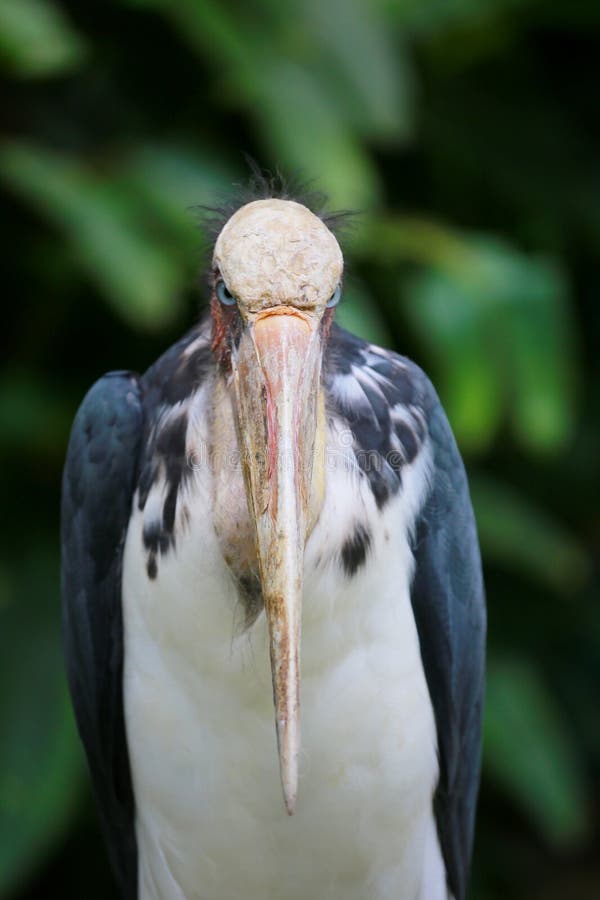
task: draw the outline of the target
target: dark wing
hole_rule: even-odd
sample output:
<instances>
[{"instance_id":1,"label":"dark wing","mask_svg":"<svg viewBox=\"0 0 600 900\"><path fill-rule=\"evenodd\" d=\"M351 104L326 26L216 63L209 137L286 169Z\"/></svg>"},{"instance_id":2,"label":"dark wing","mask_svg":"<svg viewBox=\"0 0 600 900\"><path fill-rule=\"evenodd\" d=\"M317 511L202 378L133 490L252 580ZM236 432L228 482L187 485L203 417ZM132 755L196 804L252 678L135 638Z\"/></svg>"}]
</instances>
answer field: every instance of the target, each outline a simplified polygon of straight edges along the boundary
<instances>
[{"instance_id":1,"label":"dark wing","mask_svg":"<svg viewBox=\"0 0 600 900\"><path fill-rule=\"evenodd\" d=\"M77 413L72 430L63 478L61 519L63 628L68 679L80 734L85 747L102 824L111 859L123 895L130 900L137 898L137 854L134 823L134 803L125 731L123 703L123 635L121 593L121 565L124 539L130 516L143 423L142 406L137 378L129 373L114 372L103 377L90 390Z\"/></svg>"},{"instance_id":2,"label":"dark wing","mask_svg":"<svg viewBox=\"0 0 600 900\"><path fill-rule=\"evenodd\" d=\"M415 569L411 598L419 636L424 669L436 719L440 774L434 805L439 837L450 889L456 900L463 900L467 892L480 770L481 732L484 680L486 614L478 540L464 467L446 417L433 388L429 385L426 414L433 457L433 469L429 493L417 522L414 545Z\"/></svg>"}]
</instances>

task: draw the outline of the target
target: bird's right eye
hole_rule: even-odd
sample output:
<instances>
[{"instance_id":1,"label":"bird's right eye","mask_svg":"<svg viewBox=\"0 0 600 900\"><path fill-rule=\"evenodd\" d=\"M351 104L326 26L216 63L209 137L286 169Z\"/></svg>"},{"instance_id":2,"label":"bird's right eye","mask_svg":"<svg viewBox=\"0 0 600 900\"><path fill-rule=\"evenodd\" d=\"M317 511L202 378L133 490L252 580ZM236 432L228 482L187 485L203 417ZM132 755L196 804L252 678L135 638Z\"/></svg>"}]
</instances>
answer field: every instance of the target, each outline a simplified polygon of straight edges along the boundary
<instances>
[{"instance_id":1,"label":"bird's right eye","mask_svg":"<svg viewBox=\"0 0 600 900\"><path fill-rule=\"evenodd\" d=\"M335 307L339 302L341 298L341 294L342 288L340 282L337 286L334 292L331 297L326 304L326 307L329 308Z\"/></svg>"},{"instance_id":2,"label":"bird's right eye","mask_svg":"<svg viewBox=\"0 0 600 900\"><path fill-rule=\"evenodd\" d=\"M222 279L219 279L216 286L216 291L219 301L225 306L232 306L236 303L236 299L232 293L231 293Z\"/></svg>"}]
</instances>

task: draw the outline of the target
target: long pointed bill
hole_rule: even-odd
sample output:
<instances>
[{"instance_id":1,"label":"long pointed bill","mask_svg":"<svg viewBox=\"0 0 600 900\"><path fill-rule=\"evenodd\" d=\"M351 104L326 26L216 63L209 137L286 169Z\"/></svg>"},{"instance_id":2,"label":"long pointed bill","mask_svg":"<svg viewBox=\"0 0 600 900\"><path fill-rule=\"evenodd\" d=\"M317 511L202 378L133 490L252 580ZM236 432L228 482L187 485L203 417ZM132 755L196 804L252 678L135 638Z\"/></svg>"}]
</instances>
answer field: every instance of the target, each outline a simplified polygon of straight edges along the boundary
<instances>
[{"instance_id":1,"label":"long pointed bill","mask_svg":"<svg viewBox=\"0 0 600 900\"><path fill-rule=\"evenodd\" d=\"M307 527L317 420L318 389L321 363L321 348L317 329L308 316L280 307L261 315L245 329L232 360L235 383L239 433L249 509L256 526L256 542L262 587L269 630L271 663L280 769L286 809L292 815L296 803L300 738L299 723L299 663L303 561Z\"/></svg>"}]
</instances>

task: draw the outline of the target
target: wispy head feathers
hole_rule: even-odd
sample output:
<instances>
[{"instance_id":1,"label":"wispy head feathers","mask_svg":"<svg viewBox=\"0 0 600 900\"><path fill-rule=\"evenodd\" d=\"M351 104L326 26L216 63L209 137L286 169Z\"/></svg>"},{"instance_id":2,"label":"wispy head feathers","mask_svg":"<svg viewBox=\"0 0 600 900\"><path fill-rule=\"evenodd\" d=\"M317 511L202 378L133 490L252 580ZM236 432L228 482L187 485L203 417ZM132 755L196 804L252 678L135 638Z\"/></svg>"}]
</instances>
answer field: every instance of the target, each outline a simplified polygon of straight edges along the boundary
<instances>
[{"instance_id":1,"label":"wispy head feathers","mask_svg":"<svg viewBox=\"0 0 600 900\"><path fill-rule=\"evenodd\" d=\"M305 206L321 219L333 233L339 233L348 222L353 213L349 211L331 212L327 210L328 200L326 194L313 188L313 183L297 176L291 178L285 177L278 169L273 173L267 170L262 170L252 157L246 156L246 161L250 170L250 175L246 183L232 185L232 192L215 206L201 205L193 207L210 244L214 244L221 230L234 213L243 206L254 201L264 199L278 199L295 201Z\"/></svg>"}]
</instances>

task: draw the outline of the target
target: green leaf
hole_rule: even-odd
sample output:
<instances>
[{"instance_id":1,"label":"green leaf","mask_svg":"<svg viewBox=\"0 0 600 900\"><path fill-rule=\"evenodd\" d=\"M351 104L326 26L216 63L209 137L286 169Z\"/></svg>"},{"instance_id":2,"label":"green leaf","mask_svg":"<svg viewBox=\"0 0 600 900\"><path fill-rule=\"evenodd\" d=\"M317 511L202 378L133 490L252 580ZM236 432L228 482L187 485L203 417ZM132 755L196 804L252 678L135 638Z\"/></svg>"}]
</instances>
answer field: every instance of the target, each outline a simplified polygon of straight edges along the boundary
<instances>
[{"instance_id":1,"label":"green leaf","mask_svg":"<svg viewBox=\"0 0 600 900\"><path fill-rule=\"evenodd\" d=\"M575 347L575 330L570 311L571 305L566 277L556 264L541 260L527 263L527 270L520 273L520 282L509 302L513 308L506 318L507 338L512 348L513 378L519 389L514 392L511 416L514 429L522 445L535 451L553 451L564 448L573 433L578 383Z\"/></svg>"},{"instance_id":2,"label":"green leaf","mask_svg":"<svg viewBox=\"0 0 600 900\"><path fill-rule=\"evenodd\" d=\"M2 740L0 744L0 895L4 896L41 860L61 837L75 810L83 785L83 759L67 695L61 649L57 562L43 549L19 561L15 570L0 569L0 708L2 712Z\"/></svg>"},{"instance_id":3,"label":"green leaf","mask_svg":"<svg viewBox=\"0 0 600 900\"><path fill-rule=\"evenodd\" d=\"M333 208L371 208L376 204L380 193L378 176L368 155L352 130L345 122L313 72L295 62L283 58L273 57L262 62L255 87L256 95L253 101L253 106L272 154L283 164L286 170L309 176L318 173L318 186L325 188Z\"/></svg>"},{"instance_id":4,"label":"green leaf","mask_svg":"<svg viewBox=\"0 0 600 900\"><path fill-rule=\"evenodd\" d=\"M155 143L139 144L128 154L120 168L120 177L138 193L145 203L152 206L156 219L172 231L174 239L188 260L195 260L195 250L200 242L196 225L197 216L193 208L199 205L214 205L231 191L233 171L221 161L188 147Z\"/></svg>"},{"instance_id":5,"label":"green leaf","mask_svg":"<svg viewBox=\"0 0 600 900\"><path fill-rule=\"evenodd\" d=\"M505 484L480 476L475 476L470 479L471 492L484 559L502 564L524 573L539 583L559 592L571 594L582 586L591 573L591 562L577 540L568 533L565 528L548 513L539 509L525 496L518 493Z\"/></svg>"},{"instance_id":6,"label":"green leaf","mask_svg":"<svg viewBox=\"0 0 600 900\"><path fill-rule=\"evenodd\" d=\"M379 180L374 166L356 133L355 123L348 121L345 112L353 105L350 118L354 116L356 100L353 95L343 109L338 96L327 88L327 76L314 61L314 54L273 52L275 47L280 47L277 15L266 9L264 26L259 28L253 18L244 16L243 9L234 16L222 5L205 0L185 0L174 5L162 0L148 0L171 20L182 36L202 58L211 57L227 100L243 107L254 120L271 155L284 170L310 178L318 176L320 185L324 187L334 208L370 208L377 202L380 194ZM390 131L390 117L397 131L403 122L399 86L394 83L394 88L380 86L383 93L371 127ZM356 88L356 80L346 90L353 94ZM394 73L387 73L380 78L394 80ZM324 49L322 58L331 67ZM383 70L386 64L383 58L379 63ZM371 97L364 100L365 105L373 102Z\"/></svg>"},{"instance_id":7,"label":"green leaf","mask_svg":"<svg viewBox=\"0 0 600 900\"><path fill-rule=\"evenodd\" d=\"M483 306L475 307L469 294L462 290L450 275L428 268L408 282L404 308L405 314L439 369L437 385L453 428L462 447L471 453L483 451L492 441L500 425L505 397L504 383L498 377L491 360L489 341L483 337L492 330L485 320L488 312Z\"/></svg>"},{"instance_id":8,"label":"green leaf","mask_svg":"<svg viewBox=\"0 0 600 900\"><path fill-rule=\"evenodd\" d=\"M86 56L86 48L83 40L70 25L61 9L47 0L1 0L0 5L0 64L14 74L24 77L45 77L66 72L80 64Z\"/></svg>"},{"instance_id":9,"label":"green leaf","mask_svg":"<svg viewBox=\"0 0 600 900\"><path fill-rule=\"evenodd\" d=\"M49 151L18 142L6 142L0 146L0 174L14 190L31 202L39 212L65 231L80 263L97 283L103 294L123 317L132 323L145 328L158 328L174 318L180 307L180 292L185 278L181 263L168 254L160 241L153 236L143 208L139 204L136 197L119 186L115 177L102 178L78 163Z\"/></svg>"},{"instance_id":10,"label":"green leaf","mask_svg":"<svg viewBox=\"0 0 600 900\"><path fill-rule=\"evenodd\" d=\"M336 312L336 321L343 327L367 341L384 347L388 347L393 344L393 339L383 317L363 284L353 278L344 288L342 300Z\"/></svg>"},{"instance_id":11,"label":"green leaf","mask_svg":"<svg viewBox=\"0 0 600 900\"><path fill-rule=\"evenodd\" d=\"M586 778L575 742L551 694L533 665L524 661L494 659L488 662L486 706L484 728L484 774L495 781L529 817L546 840L559 847L573 845L586 833L589 826Z\"/></svg>"},{"instance_id":12,"label":"green leaf","mask_svg":"<svg viewBox=\"0 0 600 900\"><path fill-rule=\"evenodd\" d=\"M394 36L386 20L377 8L363 0L331 0L325 3L320 0L305 0L294 5L294 11L307 31L304 56L306 63L320 75L321 89L329 94L343 113L345 121L367 137L385 140L410 138L413 126L414 76L405 49Z\"/></svg>"},{"instance_id":13,"label":"green leaf","mask_svg":"<svg viewBox=\"0 0 600 900\"><path fill-rule=\"evenodd\" d=\"M182 37L199 55L213 58L221 69L225 64L228 72L232 67L247 67L247 74L251 77L252 48L264 28L257 28L256 22L248 21L242 8L237 8L235 15L226 9L225 4L212 0L178 0L177 4L170 0L124 0L128 5L153 8L159 10L171 21Z\"/></svg>"}]
</instances>

